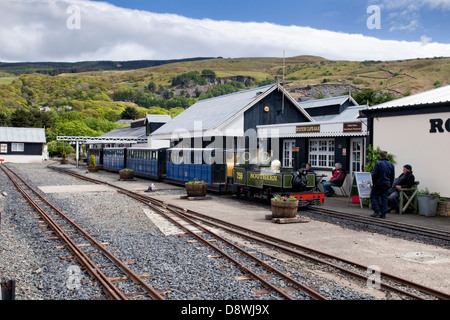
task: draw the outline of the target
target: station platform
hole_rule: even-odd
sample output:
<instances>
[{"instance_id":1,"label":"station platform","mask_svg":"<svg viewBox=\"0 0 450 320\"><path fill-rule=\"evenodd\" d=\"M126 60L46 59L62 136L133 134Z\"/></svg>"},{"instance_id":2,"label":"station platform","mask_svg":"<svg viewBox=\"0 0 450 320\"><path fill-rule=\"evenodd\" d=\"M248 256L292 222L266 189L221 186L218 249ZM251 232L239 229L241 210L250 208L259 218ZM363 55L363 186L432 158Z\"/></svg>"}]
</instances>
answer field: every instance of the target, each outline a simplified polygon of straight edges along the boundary
<instances>
[{"instance_id":1,"label":"station platform","mask_svg":"<svg viewBox=\"0 0 450 320\"><path fill-rule=\"evenodd\" d=\"M393 213L389 213L386 215L386 219L391 221L434 229L450 232L450 217L446 216L435 216L429 217L418 214L418 213L407 212L403 214ZM359 203L358 204L352 203L351 198L349 202L347 197L335 195L331 197L326 197L322 207L327 209L368 217L373 213L373 210L366 206L361 207ZM377 217L372 219L378 219Z\"/></svg>"}]
</instances>

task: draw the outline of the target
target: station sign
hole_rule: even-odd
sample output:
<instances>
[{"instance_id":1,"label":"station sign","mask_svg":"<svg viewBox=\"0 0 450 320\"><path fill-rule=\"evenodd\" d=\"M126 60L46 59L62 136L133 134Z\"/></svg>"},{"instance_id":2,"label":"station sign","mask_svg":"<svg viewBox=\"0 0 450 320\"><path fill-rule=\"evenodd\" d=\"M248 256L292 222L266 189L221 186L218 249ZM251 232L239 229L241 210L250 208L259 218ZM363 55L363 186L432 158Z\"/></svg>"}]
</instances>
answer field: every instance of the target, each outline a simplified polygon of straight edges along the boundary
<instances>
[{"instance_id":1,"label":"station sign","mask_svg":"<svg viewBox=\"0 0 450 320\"><path fill-rule=\"evenodd\" d=\"M319 125L307 125L303 126L297 126L296 129L296 133L320 133L321 129L321 126Z\"/></svg>"}]
</instances>

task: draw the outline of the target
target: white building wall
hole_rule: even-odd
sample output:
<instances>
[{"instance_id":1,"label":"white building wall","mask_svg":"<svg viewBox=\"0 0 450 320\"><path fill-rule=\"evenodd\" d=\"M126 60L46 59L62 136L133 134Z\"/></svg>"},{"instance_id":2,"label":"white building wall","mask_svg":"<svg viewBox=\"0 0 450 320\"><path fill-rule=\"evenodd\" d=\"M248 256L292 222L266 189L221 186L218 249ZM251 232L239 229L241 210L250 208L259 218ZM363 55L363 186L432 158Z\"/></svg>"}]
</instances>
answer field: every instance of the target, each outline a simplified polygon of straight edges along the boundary
<instances>
[{"instance_id":1,"label":"white building wall","mask_svg":"<svg viewBox=\"0 0 450 320\"><path fill-rule=\"evenodd\" d=\"M444 125L444 132L430 133L430 119L442 119L444 123L450 118L450 112L435 113L389 117L374 118L374 147L378 147L395 156L396 165L395 177L399 176L402 172L402 166L409 163L412 167L416 180L420 181L419 188L420 190L428 188L430 192L439 192L442 197L450 197L450 132L446 130Z\"/></svg>"}]
</instances>

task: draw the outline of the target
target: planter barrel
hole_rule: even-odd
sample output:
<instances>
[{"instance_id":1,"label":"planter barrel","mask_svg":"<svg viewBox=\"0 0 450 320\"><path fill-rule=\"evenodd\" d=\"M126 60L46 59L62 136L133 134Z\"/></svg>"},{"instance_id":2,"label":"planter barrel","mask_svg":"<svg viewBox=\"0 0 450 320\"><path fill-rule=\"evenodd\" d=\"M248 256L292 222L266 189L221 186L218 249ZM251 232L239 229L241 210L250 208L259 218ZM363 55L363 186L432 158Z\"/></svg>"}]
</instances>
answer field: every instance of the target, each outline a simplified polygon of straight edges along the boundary
<instances>
[{"instance_id":1,"label":"planter barrel","mask_svg":"<svg viewBox=\"0 0 450 320\"><path fill-rule=\"evenodd\" d=\"M208 184L192 184L186 183L185 186L188 197L202 197L206 196L208 188Z\"/></svg>"},{"instance_id":2,"label":"planter barrel","mask_svg":"<svg viewBox=\"0 0 450 320\"><path fill-rule=\"evenodd\" d=\"M88 172L93 173L95 173L99 171L99 167L97 166L88 166Z\"/></svg>"},{"instance_id":3,"label":"planter barrel","mask_svg":"<svg viewBox=\"0 0 450 320\"><path fill-rule=\"evenodd\" d=\"M132 180L134 177L134 171L119 171L120 180Z\"/></svg>"},{"instance_id":4,"label":"planter barrel","mask_svg":"<svg viewBox=\"0 0 450 320\"><path fill-rule=\"evenodd\" d=\"M276 201L273 199L271 199L272 217L275 218L292 218L296 216L298 209L299 200L291 201Z\"/></svg>"},{"instance_id":5,"label":"planter barrel","mask_svg":"<svg viewBox=\"0 0 450 320\"><path fill-rule=\"evenodd\" d=\"M450 201L439 201L437 207L437 209L436 214L440 216L450 216Z\"/></svg>"}]
</instances>

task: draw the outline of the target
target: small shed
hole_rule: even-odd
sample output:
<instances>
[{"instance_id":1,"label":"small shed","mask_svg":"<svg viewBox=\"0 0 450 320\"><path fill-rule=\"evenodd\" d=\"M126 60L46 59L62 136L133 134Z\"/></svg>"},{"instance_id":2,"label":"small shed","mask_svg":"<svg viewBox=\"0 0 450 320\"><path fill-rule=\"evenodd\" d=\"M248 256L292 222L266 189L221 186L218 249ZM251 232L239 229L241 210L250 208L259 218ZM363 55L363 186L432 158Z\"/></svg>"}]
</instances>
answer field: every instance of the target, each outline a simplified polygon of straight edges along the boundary
<instances>
[{"instance_id":1,"label":"small shed","mask_svg":"<svg viewBox=\"0 0 450 320\"><path fill-rule=\"evenodd\" d=\"M0 127L0 157L4 162L21 163L38 163L48 159L48 155L46 141L45 129L37 128L24 128L4 127Z\"/></svg>"}]
</instances>

